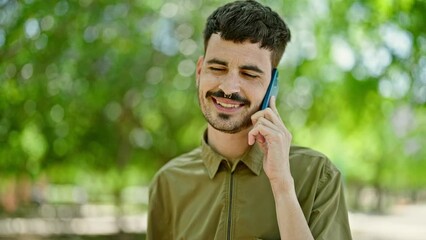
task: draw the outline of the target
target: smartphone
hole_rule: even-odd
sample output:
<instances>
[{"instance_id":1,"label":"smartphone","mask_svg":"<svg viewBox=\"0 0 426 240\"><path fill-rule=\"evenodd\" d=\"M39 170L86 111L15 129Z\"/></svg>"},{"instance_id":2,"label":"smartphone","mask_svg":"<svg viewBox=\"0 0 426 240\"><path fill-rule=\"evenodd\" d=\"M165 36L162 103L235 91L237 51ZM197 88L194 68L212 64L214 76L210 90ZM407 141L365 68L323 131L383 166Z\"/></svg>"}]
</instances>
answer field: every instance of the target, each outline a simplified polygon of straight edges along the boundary
<instances>
[{"instance_id":1,"label":"smartphone","mask_svg":"<svg viewBox=\"0 0 426 240\"><path fill-rule=\"evenodd\" d=\"M270 99L273 95L274 96L276 97L278 92L278 71L275 67L272 72L272 75L270 83L267 89L266 93L262 102L260 110L264 110L265 109L269 106Z\"/></svg>"}]
</instances>

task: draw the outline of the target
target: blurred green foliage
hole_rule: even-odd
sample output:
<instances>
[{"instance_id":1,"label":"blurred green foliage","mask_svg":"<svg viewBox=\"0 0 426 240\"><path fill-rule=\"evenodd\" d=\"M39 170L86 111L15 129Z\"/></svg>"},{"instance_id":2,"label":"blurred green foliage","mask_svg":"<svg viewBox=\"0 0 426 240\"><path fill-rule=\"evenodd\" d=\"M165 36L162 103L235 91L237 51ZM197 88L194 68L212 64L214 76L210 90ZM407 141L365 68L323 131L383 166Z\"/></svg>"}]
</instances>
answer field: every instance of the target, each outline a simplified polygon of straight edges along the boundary
<instances>
[{"instance_id":1,"label":"blurred green foliage","mask_svg":"<svg viewBox=\"0 0 426 240\"><path fill-rule=\"evenodd\" d=\"M17 176L29 176L34 180L46 177L50 182L79 184L90 189L108 189L114 192L128 185L147 184L157 169L174 156L199 145L202 133L206 125L197 103L194 75L196 59L203 53L202 32L205 19L215 8L226 1L180 0L99 1L85 0L74 1L0 0L0 185ZM285 17L292 31L293 38L280 66L279 108L286 124L293 134L295 143L315 148L329 155L342 171L349 186L369 186L396 191L422 189L426 184L426 110L426 34L425 1L405 0L398 1L376 0L349 1L337 0L268 1L264 2Z\"/></svg>"}]
</instances>

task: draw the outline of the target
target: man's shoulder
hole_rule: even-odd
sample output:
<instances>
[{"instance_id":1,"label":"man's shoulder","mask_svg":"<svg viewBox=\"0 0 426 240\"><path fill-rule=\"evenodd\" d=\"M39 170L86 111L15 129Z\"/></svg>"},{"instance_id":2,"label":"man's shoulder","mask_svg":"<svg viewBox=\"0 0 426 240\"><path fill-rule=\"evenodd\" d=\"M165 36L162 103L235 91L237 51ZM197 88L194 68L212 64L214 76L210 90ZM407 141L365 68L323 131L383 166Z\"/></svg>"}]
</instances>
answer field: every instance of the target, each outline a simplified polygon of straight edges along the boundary
<instances>
[{"instance_id":1,"label":"man's shoulder","mask_svg":"<svg viewBox=\"0 0 426 240\"><path fill-rule=\"evenodd\" d=\"M311 148L299 146L291 146L290 151L290 158L291 164L300 168L314 168L318 169L320 168L324 170L329 173L334 173L338 174L339 170L337 168L328 157L324 154L318 151Z\"/></svg>"},{"instance_id":2,"label":"man's shoulder","mask_svg":"<svg viewBox=\"0 0 426 240\"><path fill-rule=\"evenodd\" d=\"M201 147L199 147L187 152L182 154L170 160L164 165L163 165L157 173L157 175L162 175L167 173L181 170L186 169L190 169L199 166L202 164L201 153Z\"/></svg>"},{"instance_id":3,"label":"man's shoulder","mask_svg":"<svg viewBox=\"0 0 426 240\"><path fill-rule=\"evenodd\" d=\"M324 161L328 161L328 157L324 154L318 151L311 148L301 146L293 145L290 148L290 157L297 158L303 158L316 159Z\"/></svg>"}]
</instances>

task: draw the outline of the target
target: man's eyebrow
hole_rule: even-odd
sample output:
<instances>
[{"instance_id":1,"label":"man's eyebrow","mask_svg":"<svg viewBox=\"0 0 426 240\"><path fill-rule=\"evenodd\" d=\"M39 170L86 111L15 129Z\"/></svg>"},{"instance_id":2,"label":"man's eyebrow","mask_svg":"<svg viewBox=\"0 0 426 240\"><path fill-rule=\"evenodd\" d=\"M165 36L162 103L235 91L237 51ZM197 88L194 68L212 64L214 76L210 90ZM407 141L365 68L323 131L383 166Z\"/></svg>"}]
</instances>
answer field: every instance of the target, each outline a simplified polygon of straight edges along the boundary
<instances>
[{"instance_id":1,"label":"man's eyebrow","mask_svg":"<svg viewBox=\"0 0 426 240\"><path fill-rule=\"evenodd\" d=\"M217 64L226 66L229 64L225 61L220 60L218 59L214 58L207 61L208 64Z\"/></svg>"},{"instance_id":2,"label":"man's eyebrow","mask_svg":"<svg viewBox=\"0 0 426 240\"><path fill-rule=\"evenodd\" d=\"M244 65L240 67L240 69L247 70L249 70L262 74L264 73L261 69L254 65Z\"/></svg>"}]
</instances>

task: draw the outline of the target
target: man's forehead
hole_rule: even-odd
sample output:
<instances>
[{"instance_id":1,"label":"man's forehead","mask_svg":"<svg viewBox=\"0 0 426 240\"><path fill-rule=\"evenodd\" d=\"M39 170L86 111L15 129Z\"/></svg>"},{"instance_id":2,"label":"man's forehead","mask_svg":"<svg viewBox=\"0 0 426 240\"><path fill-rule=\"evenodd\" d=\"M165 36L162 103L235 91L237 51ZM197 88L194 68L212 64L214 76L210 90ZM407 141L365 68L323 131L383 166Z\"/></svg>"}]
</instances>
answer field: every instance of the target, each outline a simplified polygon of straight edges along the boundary
<instances>
[{"instance_id":1,"label":"man's forehead","mask_svg":"<svg viewBox=\"0 0 426 240\"><path fill-rule=\"evenodd\" d=\"M261 47L259 43L251 43L250 41L246 41L242 43L232 41L221 38L219 34L213 34L209 41L206 51L205 56L205 62L212 61L214 58L216 63L222 62L228 64L232 62L239 62L239 64L250 65L256 65L261 68L266 68L261 66L271 65L271 56L272 52L269 50Z\"/></svg>"}]
</instances>

